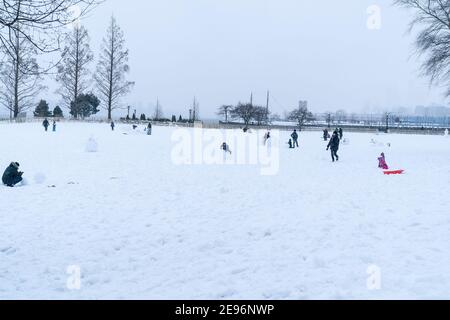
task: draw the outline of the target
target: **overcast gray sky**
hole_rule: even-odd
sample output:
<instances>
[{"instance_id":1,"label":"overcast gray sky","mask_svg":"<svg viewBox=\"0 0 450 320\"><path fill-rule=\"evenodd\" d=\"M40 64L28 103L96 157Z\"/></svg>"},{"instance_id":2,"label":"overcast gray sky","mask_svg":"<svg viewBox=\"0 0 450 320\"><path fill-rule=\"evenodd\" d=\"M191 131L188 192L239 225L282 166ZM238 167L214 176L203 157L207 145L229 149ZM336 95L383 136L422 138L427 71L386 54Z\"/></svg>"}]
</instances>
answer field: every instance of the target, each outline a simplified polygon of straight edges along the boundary
<instances>
[{"instance_id":1,"label":"overcast gray sky","mask_svg":"<svg viewBox=\"0 0 450 320\"><path fill-rule=\"evenodd\" d=\"M200 103L201 117L213 117L219 105L248 101L252 91L256 103L265 104L266 90L270 90L273 96L271 105L273 112L280 114L298 105L298 100L308 100L312 112L333 111L343 108L351 112L369 111L400 106L445 104L442 88L429 88L428 79L419 77L419 62L411 55L414 37L406 33L412 13L392 6L392 0L325 0L321 1L299 0L108 0L83 21L91 36L91 46L97 57L101 41L111 15L115 15L125 34L130 52L130 79L136 81L136 87L123 102L136 106L139 112L149 113L158 96L166 116L186 114L195 94ZM372 30L367 27L369 16L367 10L372 4L381 7L381 30Z\"/></svg>"}]
</instances>

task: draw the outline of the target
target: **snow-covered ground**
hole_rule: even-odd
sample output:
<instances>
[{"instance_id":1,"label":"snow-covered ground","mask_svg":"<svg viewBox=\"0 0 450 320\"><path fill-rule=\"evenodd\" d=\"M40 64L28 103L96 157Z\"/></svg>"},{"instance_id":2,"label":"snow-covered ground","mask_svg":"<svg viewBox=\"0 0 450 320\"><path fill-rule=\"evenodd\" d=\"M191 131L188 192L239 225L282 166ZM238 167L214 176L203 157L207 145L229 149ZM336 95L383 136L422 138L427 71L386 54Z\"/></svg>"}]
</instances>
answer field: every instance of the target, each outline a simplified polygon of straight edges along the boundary
<instances>
[{"instance_id":1,"label":"snow-covered ground","mask_svg":"<svg viewBox=\"0 0 450 320\"><path fill-rule=\"evenodd\" d=\"M186 133L194 135L192 130L154 127L152 136L145 135L140 127L137 132L124 125L118 125L114 133L107 124L59 124L57 133L45 133L39 123L24 124L0 124L0 163L3 169L12 161L19 161L29 183L13 189L0 186L0 299L337 299L450 298L450 138L431 136L352 134L346 136L349 142L341 147L341 162L332 164L320 132L301 133L301 150L289 150L285 144L291 133L281 132L278 169L270 175L263 174L260 167L253 165L178 165L177 160L178 138ZM389 165L406 170L403 176L385 176L377 167L377 157L384 151ZM91 135L97 143L99 152L87 152L86 145ZM76 279L78 269L81 275L79 291ZM231 150L238 148L230 141ZM264 131L252 134L262 136Z\"/></svg>"}]
</instances>

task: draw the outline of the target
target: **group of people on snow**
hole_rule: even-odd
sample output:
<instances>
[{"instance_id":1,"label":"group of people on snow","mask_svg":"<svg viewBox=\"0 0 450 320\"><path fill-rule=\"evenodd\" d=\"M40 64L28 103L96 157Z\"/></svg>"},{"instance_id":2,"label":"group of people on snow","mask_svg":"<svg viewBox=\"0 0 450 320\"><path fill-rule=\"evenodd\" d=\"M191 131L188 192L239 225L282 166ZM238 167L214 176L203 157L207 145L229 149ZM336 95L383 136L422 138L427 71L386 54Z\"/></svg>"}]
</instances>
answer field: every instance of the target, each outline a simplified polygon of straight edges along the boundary
<instances>
[{"instance_id":1,"label":"group of people on snow","mask_svg":"<svg viewBox=\"0 0 450 320\"><path fill-rule=\"evenodd\" d=\"M42 124L46 132L47 132L50 125L50 121L49 123L48 119L45 119ZM54 119L52 127L53 128L53 132L56 132L56 122Z\"/></svg>"},{"instance_id":2,"label":"group of people on snow","mask_svg":"<svg viewBox=\"0 0 450 320\"><path fill-rule=\"evenodd\" d=\"M291 134L291 138L288 142L289 146L290 149L299 148L299 144L298 142L299 136L297 132L297 130L293 130L295 131Z\"/></svg>"}]
</instances>

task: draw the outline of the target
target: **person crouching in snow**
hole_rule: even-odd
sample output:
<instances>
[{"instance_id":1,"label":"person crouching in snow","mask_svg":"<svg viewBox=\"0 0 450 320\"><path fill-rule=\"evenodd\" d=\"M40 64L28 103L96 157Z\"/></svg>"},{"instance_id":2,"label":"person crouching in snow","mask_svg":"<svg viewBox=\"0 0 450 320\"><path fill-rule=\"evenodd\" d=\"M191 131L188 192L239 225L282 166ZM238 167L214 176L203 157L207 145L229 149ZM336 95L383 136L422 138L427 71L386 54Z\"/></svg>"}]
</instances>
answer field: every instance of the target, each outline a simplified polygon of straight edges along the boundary
<instances>
[{"instance_id":1,"label":"person crouching in snow","mask_svg":"<svg viewBox=\"0 0 450 320\"><path fill-rule=\"evenodd\" d=\"M232 153L229 146L228 146L226 142L224 142L221 147L222 150L226 153L232 154Z\"/></svg>"},{"instance_id":2,"label":"person crouching in snow","mask_svg":"<svg viewBox=\"0 0 450 320\"><path fill-rule=\"evenodd\" d=\"M3 184L9 187L13 187L17 184L23 181L23 172L18 171L20 164L16 162L12 162L9 166L5 171L3 175L2 180Z\"/></svg>"},{"instance_id":3,"label":"person crouching in snow","mask_svg":"<svg viewBox=\"0 0 450 320\"><path fill-rule=\"evenodd\" d=\"M379 158L378 157L379 164L379 168L384 170L388 170L389 168L389 167L386 162L385 158L385 154L383 152Z\"/></svg>"}]
</instances>

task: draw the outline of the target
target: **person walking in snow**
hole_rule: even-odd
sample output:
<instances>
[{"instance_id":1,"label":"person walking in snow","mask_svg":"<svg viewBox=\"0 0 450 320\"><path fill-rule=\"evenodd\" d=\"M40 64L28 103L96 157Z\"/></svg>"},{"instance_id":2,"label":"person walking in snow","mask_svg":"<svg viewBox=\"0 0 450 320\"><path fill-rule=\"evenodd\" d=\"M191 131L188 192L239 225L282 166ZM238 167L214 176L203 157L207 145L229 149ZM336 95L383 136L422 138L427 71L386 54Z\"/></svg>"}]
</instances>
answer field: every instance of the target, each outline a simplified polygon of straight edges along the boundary
<instances>
[{"instance_id":1,"label":"person walking in snow","mask_svg":"<svg viewBox=\"0 0 450 320\"><path fill-rule=\"evenodd\" d=\"M338 161L339 161L339 157L337 153L339 149L340 143L339 135L338 131L335 131L332 136L330 141L327 147L327 151L331 149L331 153L332 159L333 162Z\"/></svg>"},{"instance_id":2,"label":"person walking in snow","mask_svg":"<svg viewBox=\"0 0 450 320\"><path fill-rule=\"evenodd\" d=\"M44 126L46 132L47 130L48 132L48 128L50 124L48 120L49 119L46 119L44 120L42 125Z\"/></svg>"},{"instance_id":3,"label":"person walking in snow","mask_svg":"<svg viewBox=\"0 0 450 320\"><path fill-rule=\"evenodd\" d=\"M295 131L291 134L291 138L293 139L293 145L294 149L296 146L298 149L299 145L298 140L299 136L297 132L297 130L293 130Z\"/></svg>"},{"instance_id":4,"label":"person walking in snow","mask_svg":"<svg viewBox=\"0 0 450 320\"><path fill-rule=\"evenodd\" d=\"M12 162L4 172L2 179L3 184L9 187L13 187L17 184L23 181L23 172L19 172L19 168L20 164L16 162Z\"/></svg>"},{"instance_id":5,"label":"person walking in snow","mask_svg":"<svg viewBox=\"0 0 450 320\"><path fill-rule=\"evenodd\" d=\"M112 130L113 132L115 128L115 124L113 120L110 125Z\"/></svg>"},{"instance_id":6,"label":"person walking in snow","mask_svg":"<svg viewBox=\"0 0 450 320\"><path fill-rule=\"evenodd\" d=\"M323 138L325 142L327 142L329 137L329 133L328 129L324 129L323 132Z\"/></svg>"},{"instance_id":7,"label":"person walking in snow","mask_svg":"<svg viewBox=\"0 0 450 320\"><path fill-rule=\"evenodd\" d=\"M343 129L341 128L340 127L338 131L339 133L339 137L341 141L343 138Z\"/></svg>"},{"instance_id":8,"label":"person walking in snow","mask_svg":"<svg viewBox=\"0 0 450 320\"><path fill-rule=\"evenodd\" d=\"M382 155L378 158L379 164L379 168L384 170L388 170L389 168L389 167L386 162L385 158L385 154L383 153L380 154Z\"/></svg>"},{"instance_id":9,"label":"person walking in snow","mask_svg":"<svg viewBox=\"0 0 450 320\"><path fill-rule=\"evenodd\" d=\"M264 138L264 145L267 145L267 143L271 137L271 134L269 130L265 135Z\"/></svg>"},{"instance_id":10,"label":"person walking in snow","mask_svg":"<svg viewBox=\"0 0 450 320\"><path fill-rule=\"evenodd\" d=\"M149 123L146 130L147 130L147 135L152 135L152 125L149 121Z\"/></svg>"},{"instance_id":11,"label":"person walking in snow","mask_svg":"<svg viewBox=\"0 0 450 320\"><path fill-rule=\"evenodd\" d=\"M53 121L53 132L56 132L56 121Z\"/></svg>"}]
</instances>

